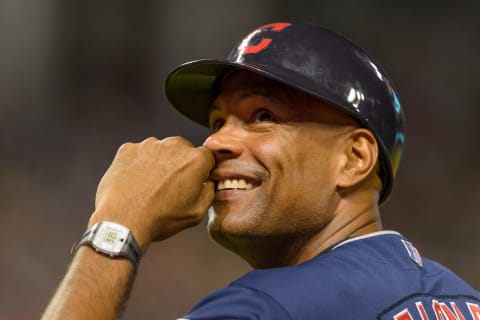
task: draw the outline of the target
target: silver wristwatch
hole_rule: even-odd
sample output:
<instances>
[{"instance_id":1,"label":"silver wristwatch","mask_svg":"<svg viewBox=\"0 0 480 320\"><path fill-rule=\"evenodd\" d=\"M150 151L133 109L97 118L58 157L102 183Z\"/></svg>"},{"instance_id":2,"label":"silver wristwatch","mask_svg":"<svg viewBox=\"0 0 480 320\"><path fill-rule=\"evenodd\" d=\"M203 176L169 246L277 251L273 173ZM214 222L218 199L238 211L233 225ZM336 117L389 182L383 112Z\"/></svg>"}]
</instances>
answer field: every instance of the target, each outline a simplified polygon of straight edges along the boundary
<instances>
[{"instance_id":1,"label":"silver wristwatch","mask_svg":"<svg viewBox=\"0 0 480 320\"><path fill-rule=\"evenodd\" d=\"M73 246L71 253L73 256L81 245L89 245L97 251L113 258L118 257L127 257L137 268L141 255L141 251L133 235L129 229L124 226L114 222L102 221L104 222L99 222L85 232L79 242Z\"/></svg>"}]
</instances>

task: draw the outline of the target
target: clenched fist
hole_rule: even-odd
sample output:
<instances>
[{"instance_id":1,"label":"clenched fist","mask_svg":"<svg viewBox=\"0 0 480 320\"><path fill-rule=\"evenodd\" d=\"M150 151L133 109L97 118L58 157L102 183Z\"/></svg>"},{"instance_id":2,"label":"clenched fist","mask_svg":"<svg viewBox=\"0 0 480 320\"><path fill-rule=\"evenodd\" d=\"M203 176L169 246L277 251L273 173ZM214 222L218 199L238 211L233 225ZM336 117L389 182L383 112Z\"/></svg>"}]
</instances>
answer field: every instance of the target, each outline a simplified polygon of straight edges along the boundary
<instances>
[{"instance_id":1,"label":"clenched fist","mask_svg":"<svg viewBox=\"0 0 480 320\"><path fill-rule=\"evenodd\" d=\"M180 137L171 137L161 140L154 138L149 138L140 143L126 143L120 147L111 165L100 182L97 191L94 214L90 218L89 227L100 221L113 221L124 225L131 230L144 252L152 241L164 239L184 229L198 224L214 199L214 183L208 180L209 175L215 164L215 160L211 152L205 147L196 148L188 141Z\"/></svg>"}]
</instances>

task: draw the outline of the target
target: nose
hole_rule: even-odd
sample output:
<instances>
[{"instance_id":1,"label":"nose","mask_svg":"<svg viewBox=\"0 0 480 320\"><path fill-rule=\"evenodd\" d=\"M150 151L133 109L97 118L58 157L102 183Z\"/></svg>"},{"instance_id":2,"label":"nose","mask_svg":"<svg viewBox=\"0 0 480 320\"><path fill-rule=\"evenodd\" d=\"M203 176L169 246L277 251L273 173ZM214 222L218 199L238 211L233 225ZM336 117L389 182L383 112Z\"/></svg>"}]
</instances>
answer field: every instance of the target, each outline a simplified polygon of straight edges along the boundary
<instances>
[{"instance_id":1,"label":"nose","mask_svg":"<svg viewBox=\"0 0 480 320\"><path fill-rule=\"evenodd\" d=\"M240 121L233 117L229 117L220 129L209 136L203 144L207 148L213 153L217 162L225 160L239 157L242 153L244 149L243 138Z\"/></svg>"}]
</instances>

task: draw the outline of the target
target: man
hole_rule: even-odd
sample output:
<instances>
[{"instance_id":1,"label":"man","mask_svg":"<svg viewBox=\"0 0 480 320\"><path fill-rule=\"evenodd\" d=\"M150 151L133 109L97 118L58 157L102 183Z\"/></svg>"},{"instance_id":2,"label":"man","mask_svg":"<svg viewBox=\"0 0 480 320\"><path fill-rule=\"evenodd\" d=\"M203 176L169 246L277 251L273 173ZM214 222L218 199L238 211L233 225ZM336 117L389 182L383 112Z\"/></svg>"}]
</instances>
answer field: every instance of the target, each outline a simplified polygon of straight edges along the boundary
<instances>
[{"instance_id":1,"label":"man","mask_svg":"<svg viewBox=\"0 0 480 320\"><path fill-rule=\"evenodd\" d=\"M411 243L394 231L382 231L379 207L389 197L404 143L402 110L392 83L380 67L361 49L339 35L317 26L295 23L274 23L254 30L236 46L226 61L202 60L184 64L172 72L166 82L166 94L174 106L192 120L211 127L212 133L202 146L196 148L182 138L148 139L138 144L129 143L122 146L98 187L95 212L91 216L86 233L75 249L75 255L68 272L44 315L44 319L112 319L119 315L126 300L139 259L153 241L165 239L184 229L198 224L210 206L208 228L212 238L247 261L255 270L202 300L183 319L192 319L480 319L480 294L447 269L421 256Z\"/></svg>"}]
</instances>

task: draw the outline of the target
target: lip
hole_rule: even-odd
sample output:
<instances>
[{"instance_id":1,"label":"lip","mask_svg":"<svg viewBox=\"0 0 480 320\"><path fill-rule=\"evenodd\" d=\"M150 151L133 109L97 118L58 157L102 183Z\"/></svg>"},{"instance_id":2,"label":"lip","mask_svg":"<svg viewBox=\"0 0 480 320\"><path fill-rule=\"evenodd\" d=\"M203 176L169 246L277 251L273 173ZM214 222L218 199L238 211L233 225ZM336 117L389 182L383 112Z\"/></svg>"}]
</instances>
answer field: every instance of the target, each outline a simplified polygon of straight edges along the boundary
<instances>
[{"instance_id":1,"label":"lip","mask_svg":"<svg viewBox=\"0 0 480 320\"><path fill-rule=\"evenodd\" d=\"M225 189L223 190L215 191L215 200L232 200L239 197L244 196L253 192L258 188L256 186L255 188L250 190L232 189Z\"/></svg>"}]
</instances>

